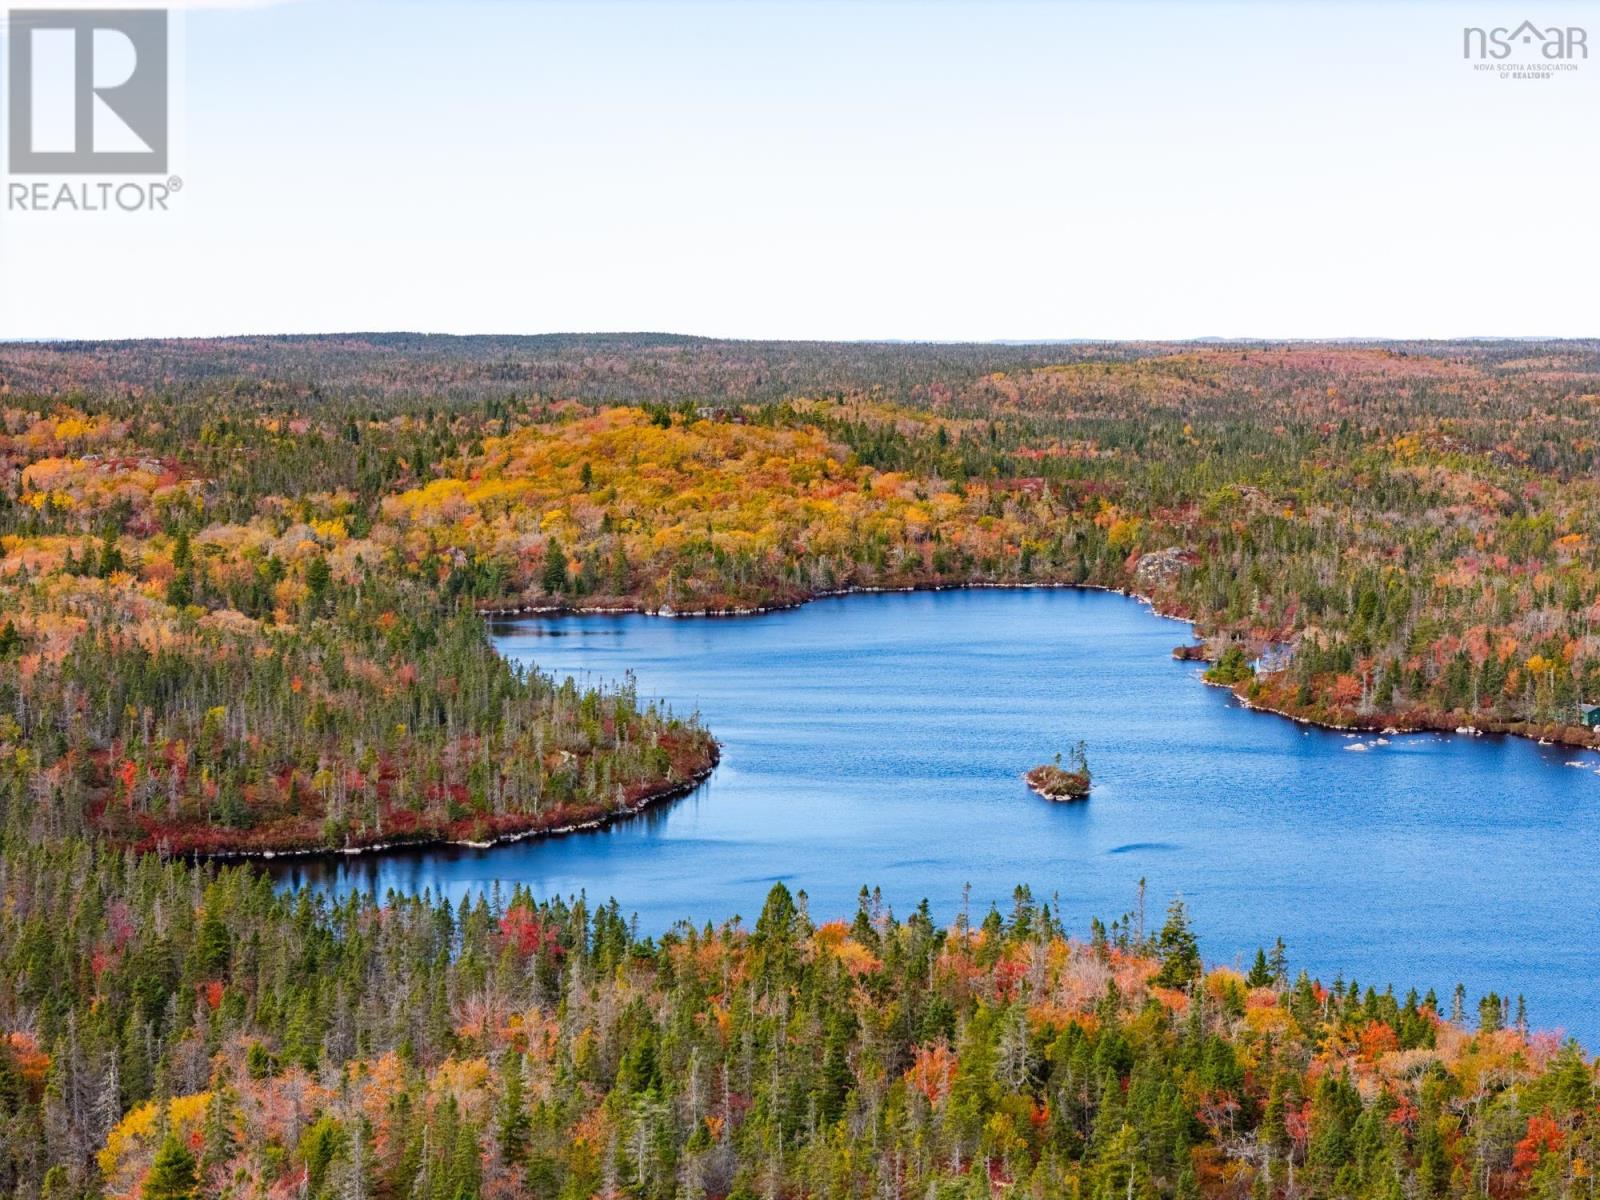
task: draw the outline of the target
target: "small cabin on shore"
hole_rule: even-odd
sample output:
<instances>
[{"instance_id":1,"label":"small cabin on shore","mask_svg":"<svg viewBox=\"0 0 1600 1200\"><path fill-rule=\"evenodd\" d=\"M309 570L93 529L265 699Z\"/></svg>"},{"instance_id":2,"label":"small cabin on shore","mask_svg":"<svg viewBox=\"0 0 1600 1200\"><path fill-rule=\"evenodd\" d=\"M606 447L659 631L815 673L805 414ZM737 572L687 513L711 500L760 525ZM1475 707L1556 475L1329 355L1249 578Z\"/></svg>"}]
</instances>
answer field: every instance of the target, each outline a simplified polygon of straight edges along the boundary
<instances>
[{"instance_id":1,"label":"small cabin on shore","mask_svg":"<svg viewBox=\"0 0 1600 1200\"><path fill-rule=\"evenodd\" d=\"M1600 728L1600 704L1582 704L1578 705L1580 723L1586 727L1593 729Z\"/></svg>"}]
</instances>

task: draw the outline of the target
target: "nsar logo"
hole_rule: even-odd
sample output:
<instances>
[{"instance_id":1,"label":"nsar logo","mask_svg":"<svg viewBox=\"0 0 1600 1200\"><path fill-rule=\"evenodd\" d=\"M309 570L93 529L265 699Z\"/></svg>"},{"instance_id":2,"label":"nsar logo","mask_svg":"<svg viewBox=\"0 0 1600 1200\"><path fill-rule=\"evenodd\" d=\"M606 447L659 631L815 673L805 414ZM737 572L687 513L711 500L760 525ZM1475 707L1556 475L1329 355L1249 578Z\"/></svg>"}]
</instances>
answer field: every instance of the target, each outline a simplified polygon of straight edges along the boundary
<instances>
[{"instance_id":1,"label":"nsar logo","mask_svg":"<svg viewBox=\"0 0 1600 1200\"><path fill-rule=\"evenodd\" d=\"M1523 21L1519 26L1490 28L1467 27L1463 30L1462 58L1503 61L1519 50L1528 54L1536 50L1544 60L1561 61L1588 57L1587 29L1575 26L1554 26L1541 28L1530 21Z\"/></svg>"}]
</instances>

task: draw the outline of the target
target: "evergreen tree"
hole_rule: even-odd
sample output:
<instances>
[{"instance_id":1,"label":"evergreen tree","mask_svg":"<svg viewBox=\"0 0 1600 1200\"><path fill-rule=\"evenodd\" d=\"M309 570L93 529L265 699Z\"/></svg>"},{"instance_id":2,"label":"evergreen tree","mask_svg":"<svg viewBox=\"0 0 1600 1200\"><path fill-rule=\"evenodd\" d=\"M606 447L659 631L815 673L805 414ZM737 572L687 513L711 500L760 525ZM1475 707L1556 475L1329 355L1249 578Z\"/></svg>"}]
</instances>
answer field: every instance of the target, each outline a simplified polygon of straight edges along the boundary
<instances>
[{"instance_id":1,"label":"evergreen tree","mask_svg":"<svg viewBox=\"0 0 1600 1200\"><path fill-rule=\"evenodd\" d=\"M141 1200L198 1200L199 1190L195 1157L170 1130L158 1149L140 1192Z\"/></svg>"},{"instance_id":2,"label":"evergreen tree","mask_svg":"<svg viewBox=\"0 0 1600 1200\"><path fill-rule=\"evenodd\" d=\"M1161 968L1155 978L1157 985L1169 987L1184 987L1200 976L1202 965L1197 941L1192 931L1186 907L1181 897L1176 897L1169 906L1166 920L1156 939L1156 950L1161 962Z\"/></svg>"},{"instance_id":3,"label":"evergreen tree","mask_svg":"<svg viewBox=\"0 0 1600 1200\"><path fill-rule=\"evenodd\" d=\"M551 537L546 545L541 585L544 591L551 595L559 595L565 593L569 587L568 570L566 554L558 538Z\"/></svg>"},{"instance_id":4,"label":"evergreen tree","mask_svg":"<svg viewBox=\"0 0 1600 1200\"><path fill-rule=\"evenodd\" d=\"M1252 988L1264 988L1269 986L1274 982L1274 977L1268 962L1264 949L1258 948L1252 968L1246 978L1247 984Z\"/></svg>"}]
</instances>

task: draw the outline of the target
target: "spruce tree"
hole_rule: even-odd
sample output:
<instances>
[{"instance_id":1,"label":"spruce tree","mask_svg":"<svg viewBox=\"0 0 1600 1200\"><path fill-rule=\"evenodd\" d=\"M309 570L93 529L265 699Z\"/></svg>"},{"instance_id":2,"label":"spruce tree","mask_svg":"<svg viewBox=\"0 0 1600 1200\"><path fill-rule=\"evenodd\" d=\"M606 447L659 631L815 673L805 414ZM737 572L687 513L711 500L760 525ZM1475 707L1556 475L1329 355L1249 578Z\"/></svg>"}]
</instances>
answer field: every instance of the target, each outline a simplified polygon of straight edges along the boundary
<instances>
[{"instance_id":1,"label":"spruce tree","mask_svg":"<svg viewBox=\"0 0 1600 1200\"><path fill-rule=\"evenodd\" d=\"M553 595L564 594L568 589L569 585L566 554L558 538L552 537L546 546L544 567L541 579L541 586L546 593Z\"/></svg>"},{"instance_id":2,"label":"spruce tree","mask_svg":"<svg viewBox=\"0 0 1600 1200\"><path fill-rule=\"evenodd\" d=\"M1252 988L1264 988L1271 985L1273 978L1264 949L1258 948L1254 962L1250 971L1246 978L1247 984Z\"/></svg>"},{"instance_id":3,"label":"spruce tree","mask_svg":"<svg viewBox=\"0 0 1600 1200\"><path fill-rule=\"evenodd\" d=\"M141 1190L141 1200L197 1200L199 1191L195 1157L170 1130L157 1153Z\"/></svg>"},{"instance_id":4,"label":"spruce tree","mask_svg":"<svg viewBox=\"0 0 1600 1200\"><path fill-rule=\"evenodd\" d=\"M1157 938L1156 949L1162 965L1153 981L1161 987L1185 987L1201 974L1202 964L1197 941L1192 931L1186 909L1181 897L1176 897L1169 906L1167 918Z\"/></svg>"}]
</instances>

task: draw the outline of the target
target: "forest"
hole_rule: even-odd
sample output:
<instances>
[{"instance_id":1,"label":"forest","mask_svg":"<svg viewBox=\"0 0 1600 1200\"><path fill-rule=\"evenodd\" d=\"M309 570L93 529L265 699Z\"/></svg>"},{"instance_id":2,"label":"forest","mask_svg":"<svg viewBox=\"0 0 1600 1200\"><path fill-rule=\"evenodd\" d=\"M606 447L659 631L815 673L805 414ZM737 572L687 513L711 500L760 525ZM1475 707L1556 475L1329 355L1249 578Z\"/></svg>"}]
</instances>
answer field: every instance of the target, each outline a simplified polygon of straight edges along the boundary
<instances>
[{"instance_id":1,"label":"forest","mask_svg":"<svg viewBox=\"0 0 1600 1200\"><path fill-rule=\"evenodd\" d=\"M925 909L897 917L869 893L857 914L811 914L780 886L752 925L728 915L647 939L616 905L495 894L453 907L429 896L342 900L282 892L228 855L498 839L609 821L688 790L716 764L715 731L620 682L590 689L506 664L489 646L485 625L502 609L746 612L858 588L1063 585L1120 588L1193 622L1209 678L1252 704L1337 726L1491 729L1588 745L1600 687L1600 342L951 345L765 343L625 334L511 339L398 335L0 346L0 1165L0 1187L21 1198L668 1196L1405 1197L1593 1196L1596 1067L1577 1047L1529 1030L1513 997L1409 996L1293 974L1280 947L1245 972L1204 967L1180 903L1157 931L1132 918L1077 931L1022 889L1013 908L936 927Z\"/></svg>"},{"instance_id":2,"label":"forest","mask_svg":"<svg viewBox=\"0 0 1600 1200\"><path fill-rule=\"evenodd\" d=\"M1070 938L1051 909L1020 888L1011 907L937 928L924 907L899 917L865 890L854 919L814 922L801 895L776 885L754 921L681 926L656 939L637 937L616 904L537 903L518 890L452 905L423 896L344 900L275 892L264 876L241 866L218 870L88 845L25 846L8 837L2 851L6 904L1 916L0 1185L13 1195L171 1200L200 1196L409 1197L997 1197L1590 1197L1600 1139L1594 1066L1575 1045L1529 1031L1514 999L1406 994L1290 973L1282 946L1261 950L1249 972L1204 968L1181 901L1147 935L1137 917Z\"/></svg>"}]
</instances>

